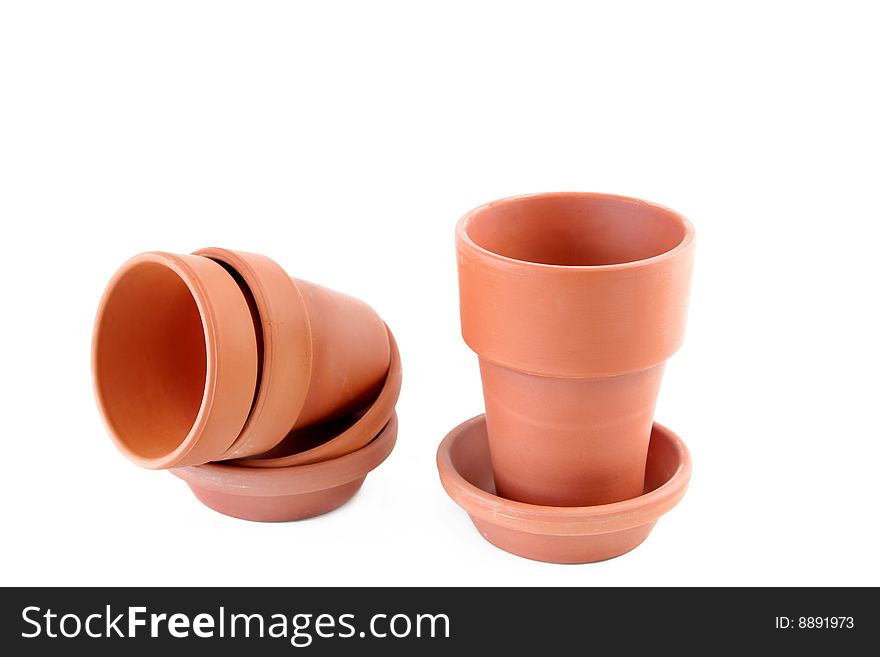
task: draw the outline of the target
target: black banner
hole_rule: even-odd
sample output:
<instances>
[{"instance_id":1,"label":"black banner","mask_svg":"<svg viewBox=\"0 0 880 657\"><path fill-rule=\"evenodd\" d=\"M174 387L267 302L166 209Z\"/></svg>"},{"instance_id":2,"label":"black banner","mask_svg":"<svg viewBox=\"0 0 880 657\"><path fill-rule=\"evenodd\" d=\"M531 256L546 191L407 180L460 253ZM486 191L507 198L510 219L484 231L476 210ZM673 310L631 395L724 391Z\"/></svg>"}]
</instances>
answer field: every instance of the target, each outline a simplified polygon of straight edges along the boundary
<instances>
[{"instance_id":1,"label":"black banner","mask_svg":"<svg viewBox=\"0 0 880 657\"><path fill-rule=\"evenodd\" d=\"M379 650L383 655L440 654L485 646L518 654L551 650L586 653L610 647L624 655L651 646L656 650L704 654L719 647L767 651L806 648L844 654L878 640L878 610L873 589L692 589L578 588L574 589L346 588L137 588L2 589L2 645L4 654L51 654L76 649L91 654L117 655L130 646L160 649L163 655L193 654L193 650L210 650L212 654L341 654Z\"/></svg>"}]
</instances>

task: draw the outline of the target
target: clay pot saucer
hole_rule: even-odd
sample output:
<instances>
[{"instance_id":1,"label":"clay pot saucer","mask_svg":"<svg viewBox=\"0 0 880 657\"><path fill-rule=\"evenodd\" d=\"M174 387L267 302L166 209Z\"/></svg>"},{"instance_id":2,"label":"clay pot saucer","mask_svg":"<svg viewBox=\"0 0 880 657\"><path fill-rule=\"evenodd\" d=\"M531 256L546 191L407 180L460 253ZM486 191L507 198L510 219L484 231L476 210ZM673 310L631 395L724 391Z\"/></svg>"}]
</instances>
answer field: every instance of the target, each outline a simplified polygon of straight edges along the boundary
<instances>
[{"instance_id":1,"label":"clay pot saucer","mask_svg":"<svg viewBox=\"0 0 880 657\"><path fill-rule=\"evenodd\" d=\"M628 500L602 505L582 507L557 507L534 505L504 499L496 495L488 446L485 417L481 415L465 422L449 433L439 446L437 460L441 481L449 496L469 514L475 526L489 542L505 551L534 560L558 563L584 563L604 560L624 554L643 542L660 516L675 506L685 493L691 474L691 460L686 446L676 434L657 423L653 425L647 459L644 494Z\"/></svg>"},{"instance_id":2,"label":"clay pot saucer","mask_svg":"<svg viewBox=\"0 0 880 657\"><path fill-rule=\"evenodd\" d=\"M382 390L369 407L356 417L353 422L320 425L293 432L290 436L264 455L228 461L227 465L252 468L278 468L307 465L341 457L364 447L386 426L393 415L401 389L402 369L398 348L390 329L387 336L391 347L391 359L389 369ZM291 449L297 449L308 443L317 445L291 454ZM326 432L334 426L339 426L337 432ZM315 437L316 431L327 435Z\"/></svg>"},{"instance_id":3,"label":"clay pot saucer","mask_svg":"<svg viewBox=\"0 0 880 657\"><path fill-rule=\"evenodd\" d=\"M270 522L298 520L316 516L331 511L348 501L360 488L368 474L385 460L395 445L398 426L396 413L381 431L367 446L342 457L313 464L282 468L250 468L214 463L173 470L171 472L185 481L199 500L207 506L223 514L247 520Z\"/></svg>"}]
</instances>

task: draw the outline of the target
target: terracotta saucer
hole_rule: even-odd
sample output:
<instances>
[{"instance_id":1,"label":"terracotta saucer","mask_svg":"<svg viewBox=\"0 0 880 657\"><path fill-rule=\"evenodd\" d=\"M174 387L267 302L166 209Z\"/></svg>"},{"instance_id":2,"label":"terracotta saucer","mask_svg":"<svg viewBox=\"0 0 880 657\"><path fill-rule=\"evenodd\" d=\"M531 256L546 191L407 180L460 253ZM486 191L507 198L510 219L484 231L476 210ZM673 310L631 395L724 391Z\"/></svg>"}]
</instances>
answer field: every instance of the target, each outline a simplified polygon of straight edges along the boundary
<instances>
[{"instance_id":1,"label":"terracotta saucer","mask_svg":"<svg viewBox=\"0 0 880 657\"><path fill-rule=\"evenodd\" d=\"M282 468L249 468L215 463L171 470L173 474L186 481L198 499L207 506L223 514L247 520L271 522L298 520L320 515L341 506L357 492L368 474L385 460L395 446L398 425L395 413L389 422L371 442L359 450L338 458L313 464Z\"/></svg>"},{"instance_id":2,"label":"terracotta saucer","mask_svg":"<svg viewBox=\"0 0 880 657\"><path fill-rule=\"evenodd\" d=\"M371 441L389 421L394 413L401 389L402 369L398 348L390 329L388 335L391 351L391 358L388 372L381 391L370 405L356 416L294 431L283 441L263 455L228 461L227 465L254 468L278 468L313 464L340 457L358 450Z\"/></svg>"},{"instance_id":3,"label":"terracotta saucer","mask_svg":"<svg viewBox=\"0 0 880 657\"><path fill-rule=\"evenodd\" d=\"M465 422L449 433L439 446L437 460L441 481L449 496L469 514L474 524L486 540L505 551L534 560L558 563L584 563L604 560L624 554L643 542L660 516L675 506L685 493L691 474L691 460L686 446L675 433L654 422L648 451L644 495L616 503L584 507L555 507L534 505L507 500L496 495L486 433L485 416L481 415Z\"/></svg>"}]
</instances>

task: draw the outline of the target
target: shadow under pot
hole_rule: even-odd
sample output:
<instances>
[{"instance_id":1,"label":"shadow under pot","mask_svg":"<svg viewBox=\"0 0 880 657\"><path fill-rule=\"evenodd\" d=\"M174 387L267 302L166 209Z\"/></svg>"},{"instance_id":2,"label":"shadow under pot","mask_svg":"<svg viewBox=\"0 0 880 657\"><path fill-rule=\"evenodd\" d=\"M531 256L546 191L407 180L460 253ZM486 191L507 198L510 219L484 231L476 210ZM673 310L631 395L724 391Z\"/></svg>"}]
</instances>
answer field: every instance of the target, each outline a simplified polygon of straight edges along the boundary
<instances>
[{"instance_id":1,"label":"shadow under pot","mask_svg":"<svg viewBox=\"0 0 880 657\"><path fill-rule=\"evenodd\" d=\"M354 298L289 276L274 261L260 255L221 249L206 249L194 255L147 252L127 261L112 278L98 308L93 337L93 373L97 402L110 435L122 453L140 466L156 469L180 467L263 453L282 441L292 429L343 416L373 400L386 378L390 357L389 337L383 322L369 306Z\"/></svg>"},{"instance_id":2,"label":"shadow under pot","mask_svg":"<svg viewBox=\"0 0 880 657\"><path fill-rule=\"evenodd\" d=\"M477 208L460 219L456 230L462 335L479 359L485 401L487 441L498 494L511 500L546 506L600 506L640 496L643 490L654 408L666 360L678 349L683 340L694 251L694 229L684 217L658 205L626 197L588 193L551 193L503 199Z\"/></svg>"}]
</instances>

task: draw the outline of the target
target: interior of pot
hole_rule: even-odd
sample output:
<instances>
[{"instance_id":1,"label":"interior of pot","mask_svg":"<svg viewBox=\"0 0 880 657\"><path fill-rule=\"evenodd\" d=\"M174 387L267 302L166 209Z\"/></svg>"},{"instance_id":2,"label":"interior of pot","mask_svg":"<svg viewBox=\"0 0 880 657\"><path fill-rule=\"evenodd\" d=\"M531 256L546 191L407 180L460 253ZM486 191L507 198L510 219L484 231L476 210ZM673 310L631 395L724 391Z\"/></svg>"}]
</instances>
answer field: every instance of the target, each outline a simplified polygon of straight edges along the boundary
<instances>
[{"instance_id":1,"label":"interior of pot","mask_svg":"<svg viewBox=\"0 0 880 657\"><path fill-rule=\"evenodd\" d=\"M466 221L465 230L470 240L487 251L512 259L549 265L584 266L614 265L652 258L673 249L684 240L688 231L687 223L680 215L662 207L629 198L585 193L561 193L510 198L487 205L472 214Z\"/></svg>"},{"instance_id":2,"label":"interior of pot","mask_svg":"<svg viewBox=\"0 0 880 657\"><path fill-rule=\"evenodd\" d=\"M97 330L95 349L95 372L97 392L106 418L117 438L132 452L144 458L155 458L173 451L187 437L199 413L206 385L206 339L199 309L190 289L175 271L156 262L142 262L134 265L118 277L107 294Z\"/></svg>"}]
</instances>

